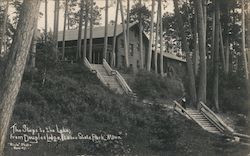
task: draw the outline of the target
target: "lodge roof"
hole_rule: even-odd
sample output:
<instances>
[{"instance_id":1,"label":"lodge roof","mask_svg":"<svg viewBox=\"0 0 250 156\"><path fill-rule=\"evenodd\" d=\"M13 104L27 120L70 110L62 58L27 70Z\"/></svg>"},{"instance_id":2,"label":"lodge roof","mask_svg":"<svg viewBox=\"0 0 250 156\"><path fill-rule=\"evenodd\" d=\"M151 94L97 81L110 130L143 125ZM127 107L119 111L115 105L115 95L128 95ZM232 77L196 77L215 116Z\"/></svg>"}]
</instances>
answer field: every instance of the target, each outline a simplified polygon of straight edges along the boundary
<instances>
[{"instance_id":1,"label":"lodge roof","mask_svg":"<svg viewBox=\"0 0 250 156\"><path fill-rule=\"evenodd\" d=\"M74 29L76 30L67 30L65 33L65 40L68 41L77 40L78 38L78 29ZM103 38L104 36L105 26L98 26L93 28L93 38ZM107 36L109 37L113 37L114 31L114 25L108 25L108 31ZM117 25L117 36L121 34L123 31L123 29L122 24L118 24L120 25ZM63 31L59 31L58 34L58 40L59 42L63 40ZM129 24L129 28L130 28L137 24L139 22L134 22ZM87 39L91 38L90 37L90 29L87 29ZM82 31L82 38L84 38L84 28Z\"/></svg>"}]
</instances>

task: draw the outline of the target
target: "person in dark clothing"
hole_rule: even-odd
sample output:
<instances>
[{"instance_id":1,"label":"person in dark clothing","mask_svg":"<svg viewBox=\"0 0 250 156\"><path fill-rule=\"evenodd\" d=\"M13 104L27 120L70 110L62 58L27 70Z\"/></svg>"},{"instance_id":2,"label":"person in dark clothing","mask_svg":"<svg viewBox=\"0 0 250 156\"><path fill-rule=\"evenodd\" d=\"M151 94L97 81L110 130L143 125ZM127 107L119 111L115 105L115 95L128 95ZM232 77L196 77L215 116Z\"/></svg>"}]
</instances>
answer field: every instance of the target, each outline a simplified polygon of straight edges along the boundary
<instances>
[{"instance_id":1,"label":"person in dark clothing","mask_svg":"<svg viewBox=\"0 0 250 156\"><path fill-rule=\"evenodd\" d=\"M186 109L186 100L184 96L183 98L182 98L180 103L183 108ZM183 109L182 112L184 113Z\"/></svg>"}]
</instances>

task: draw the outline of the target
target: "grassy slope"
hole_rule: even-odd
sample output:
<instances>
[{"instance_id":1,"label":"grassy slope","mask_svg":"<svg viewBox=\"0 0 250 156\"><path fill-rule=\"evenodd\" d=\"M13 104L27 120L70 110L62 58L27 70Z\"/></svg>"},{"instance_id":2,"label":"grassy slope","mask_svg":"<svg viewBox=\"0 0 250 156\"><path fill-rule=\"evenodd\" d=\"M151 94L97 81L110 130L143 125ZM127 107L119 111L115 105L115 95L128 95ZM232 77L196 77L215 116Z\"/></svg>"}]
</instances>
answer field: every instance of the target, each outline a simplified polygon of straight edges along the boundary
<instances>
[{"instance_id":1,"label":"grassy slope","mask_svg":"<svg viewBox=\"0 0 250 156\"><path fill-rule=\"evenodd\" d=\"M38 155L70 155L83 154L106 155L124 154L127 155L190 155L216 155L220 156L227 155L245 155L248 151L243 146L238 147L230 144L225 145L224 141L203 131L197 126L169 110L164 112L157 104L150 106L146 106L141 103L131 103L129 99L123 96L116 95L100 84L96 77L80 65L60 64L54 69L48 71L45 86L41 85L42 79L39 71L33 75L33 81L31 82L30 73L26 73L16 105L12 122L20 124L25 123L32 127L38 126L58 125L67 127L73 130L73 132L98 133L102 132L116 134L123 132L122 141L115 142L111 141L104 143L96 143L85 141L69 141L57 144L58 143L44 144L46 143L37 144L28 151L10 153L7 145L6 155L31 156ZM164 88L169 86L163 86L160 90L164 92ZM155 86L161 87L160 83ZM147 78L147 83L151 80ZM169 93L169 89L165 91Z\"/></svg>"}]
</instances>

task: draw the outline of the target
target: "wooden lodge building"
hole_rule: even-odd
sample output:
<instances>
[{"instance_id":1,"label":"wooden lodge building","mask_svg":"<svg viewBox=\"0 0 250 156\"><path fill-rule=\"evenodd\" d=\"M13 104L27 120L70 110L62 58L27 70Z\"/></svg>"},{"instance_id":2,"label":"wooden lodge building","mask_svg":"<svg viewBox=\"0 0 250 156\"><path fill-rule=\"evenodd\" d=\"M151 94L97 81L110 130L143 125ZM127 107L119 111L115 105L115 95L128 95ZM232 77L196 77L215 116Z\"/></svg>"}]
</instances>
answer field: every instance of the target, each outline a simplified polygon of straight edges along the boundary
<instances>
[{"instance_id":1,"label":"wooden lodge building","mask_svg":"<svg viewBox=\"0 0 250 156\"><path fill-rule=\"evenodd\" d=\"M129 38L129 46L128 53L129 65L132 70L136 72L140 69L141 61L139 45L139 25L136 21L135 23L131 23L129 27L130 31ZM97 64L101 64L103 59L104 41L104 31L105 27L103 26L98 27L93 27L93 41L92 56L93 60L92 63ZM115 51L115 67L120 69L125 67L125 60L124 47L123 28L121 24L117 26L117 31ZM68 60L75 60L76 53L77 49L78 30L67 30L65 33L65 58ZM183 66L185 69L186 60L171 54L164 52L163 56L164 58L164 72L167 73L174 68L177 73L177 70L182 70L181 73L183 72ZM107 56L106 61L110 64L112 54L113 40L114 29L114 25L108 25L108 48L106 56ZM149 40L145 33L143 33L143 57L144 69L146 66L147 56ZM60 50L62 47L63 33L62 31L58 33L58 46ZM89 54L89 44L90 32L88 28L87 35L87 49L86 53L87 59ZM82 31L82 46L84 41L84 31ZM152 55L152 69L154 69L154 60ZM182 65L182 69L175 69L180 67ZM154 50L151 54L154 55ZM160 58L158 54L158 60Z\"/></svg>"}]
</instances>

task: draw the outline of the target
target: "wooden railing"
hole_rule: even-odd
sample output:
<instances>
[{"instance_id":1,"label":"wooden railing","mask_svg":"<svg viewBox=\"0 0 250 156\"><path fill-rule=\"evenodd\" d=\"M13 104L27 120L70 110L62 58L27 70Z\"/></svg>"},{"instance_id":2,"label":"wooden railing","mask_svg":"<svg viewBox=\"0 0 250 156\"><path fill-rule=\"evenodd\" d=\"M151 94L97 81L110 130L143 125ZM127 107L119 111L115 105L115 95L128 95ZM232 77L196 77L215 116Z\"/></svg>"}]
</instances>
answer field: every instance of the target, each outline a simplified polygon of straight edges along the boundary
<instances>
[{"instance_id":1,"label":"wooden railing","mask_svg":"<svg viewBox=\"0 0 250 156\"><path fill-rule=\"evenodd\" d=\"M186 116L190 119L196 122L196 121L186 110L186 109L181 106L181 104L176 101L174 101L174 110L175 110L182 114Z\"/></svg>"},{"instance_id":2,"label":"wooden railing","mask_svg":"<svg viewBox=\"0 0 250 156\"><path fill-rule=\"evenodd\" d=\"M94 70L87 58L84 58L84 63L85 65L91 72L96 73L96 72L95 68Z\"/></svg>"},{"instance_id":3,"label":"wooden railing","mask_svg":"<svg viewBox=\"0 0 250 156\"><path fill-rule=\"evenodd\" d=\"M116 73L116 71L112 69L105 59L103 59L103 65L106 70L107 71L109 75L115 75Z\"/></svg>"},{"instance_id":4,"label":"wooden railing","mask_svg":"<svg viewBox=\"0 0 250 156\"><path fill-rule=\"evenodd\" d=\"M131 89L128 85L124 79L120 74L118 71L112 69L106 61L107 60L103 59L103 64L105 69L106 69L109 74L114 75L115 75L117 80L122 87L126 94L131 95L133 95L133 93Z\"/></svg>"},{"instance_id":5,"label":"wooden railing","mask_svg":"<svg viewBox=\"0 0 250 156\"><path fill-rule=\"evenodd\" d=\"M87 59L86 57L84 60L84 61L85 66L93 73L95 73L100 81L106 86L107 86L107 84L103 77L102 76L98 71L94 69Z\"/></svg>"},{"instance_id":6,"label":"wooden railing","mask_svg":"<svg viewBox=\"0 0 250 156\"><path fill-rule=\"evenodd\" d=\"M225 134L230 135L232 135L234 133L233 129L225 124L217 115L202 102L200 102L200 110L207 118L211 122L222 132Z\"/></svg>"}]
</instances>

